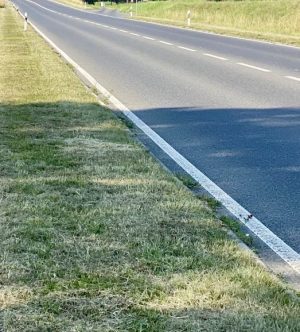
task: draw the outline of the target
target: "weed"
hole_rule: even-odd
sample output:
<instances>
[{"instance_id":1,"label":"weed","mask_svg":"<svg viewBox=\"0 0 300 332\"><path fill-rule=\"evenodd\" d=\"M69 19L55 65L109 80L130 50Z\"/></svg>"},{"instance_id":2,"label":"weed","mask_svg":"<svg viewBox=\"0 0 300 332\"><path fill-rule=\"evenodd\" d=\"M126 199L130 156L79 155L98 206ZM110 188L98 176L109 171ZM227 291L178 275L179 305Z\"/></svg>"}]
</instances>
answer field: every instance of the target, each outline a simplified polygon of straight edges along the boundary
<instances>
[{"instance_id":1,"label":"weed","mask_svg":"<svg viewBox=\"0 0 300 332\"><path fill-rule=\"evenodd\" d=\"M123 116L120 117L121 120L125 125L128 129L133 129L134 127L134 125L132 121L131 121L127 118Z\"/></svg>"},{"instance_id":2,"label":"weed","mask_svg":"<svg viewBox=\"0 0 300 332\"><path fill-rule=\"evenodd\" d=\"M198 195L197 197L201 200L206 201L206 202L211 209L215 212L216 212L216 211L220 206L221 208L221 203L215 199L214 198L203 195Z\"/></svg>"},{"instance_id":3,"label":"weed","mask_svg":"<svg viewBox=\"0 0 300 332\"><path fill-rule=\"evenodd\" d=\"M241 226L239 222L238 221L226 216L222 216L220 219L223 223L233 231L243 242L249 246L252 246L253 242L253 241L252 237L246 234L241 230Z\"/></svg>"},{"instance_id":4,"label":"weed","mask_svg":"<svg viewBox=\"0 0 300 332\"><path fill-rule=\"evenodd\" d=\"M189 175L184 174L180 173L176 173L178 174L175 174L178 179L187 187L192 190L198 187L199 187L199 183L195 180Z\"/></svg>"}]
</instances>

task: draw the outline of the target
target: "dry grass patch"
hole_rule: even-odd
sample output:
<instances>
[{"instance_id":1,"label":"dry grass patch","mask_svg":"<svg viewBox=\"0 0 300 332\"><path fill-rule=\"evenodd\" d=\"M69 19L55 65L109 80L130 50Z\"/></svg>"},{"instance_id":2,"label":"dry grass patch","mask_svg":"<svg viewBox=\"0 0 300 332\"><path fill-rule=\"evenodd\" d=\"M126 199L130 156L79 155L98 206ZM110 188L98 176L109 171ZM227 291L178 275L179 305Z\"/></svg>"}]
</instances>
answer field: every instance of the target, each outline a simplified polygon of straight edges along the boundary
<instances>
[{"instance_id":1,"label":"dry grass patch","mask_svg":"<svg viewBox=\"0 0 300 332\"><path fill-rule=\"evenodd\" d=\"M299 331L300 306L297 295L291 296L284 285L257 265L249 254L242 251L228 236L221 223L217 222L207 203L194 197L133 140L127 128L108 110L99 106L94 98L82 85L70 68L31 31L23 32L22 22L11 9L0 11L1 52L0 57L0 250L1 254L0 267L1 300L0 329L8 332L45 331L241 331Z\"/></svg>"}]
</instances>

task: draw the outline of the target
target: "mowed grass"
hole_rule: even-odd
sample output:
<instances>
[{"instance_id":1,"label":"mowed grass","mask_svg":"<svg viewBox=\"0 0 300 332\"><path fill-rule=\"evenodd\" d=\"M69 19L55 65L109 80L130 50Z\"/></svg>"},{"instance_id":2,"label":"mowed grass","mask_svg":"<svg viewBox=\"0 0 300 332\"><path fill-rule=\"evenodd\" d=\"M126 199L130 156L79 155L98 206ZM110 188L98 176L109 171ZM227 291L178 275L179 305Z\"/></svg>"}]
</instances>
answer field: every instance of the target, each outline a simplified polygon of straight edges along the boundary
<instances>
[{"instance_id":1,"label":"mowed grass","mask_svg":"<svg viewBox=\"0 0 300 332\"><path fill-rule=\"evenodd\" d=\"M191 9L191 16L192 28L207 30L215 32L240 36L257 38L286 43L300 45L300 1L296 0L271 0L217 1L195 0L168 0L166 1L151 1L138 4L138 16L156 21L183 26L186 26L186 19L187 11ZM123 11L127 11L131 4L122 4L116 7Z\"/></svg>"},{"instance_id":2,"label":"mowed grass","mask_svg":"<svg viewBox=\"0 0 300 332\"><path fill-rule=\"evenodd\" d=\"M80 82L73 72L31 29L24 34L22 21L12 9L8 8L0 10L0 154L0 253L0 329L7 332L16 331L154 331L300 331L300 310L299 295L289 291L281 282L256 263L250 254L241 250L235 242L228 237L225 228L215 217L205 201L194 197L180 182L165 171L132 137L127 127L108 110L100 107L95 99Z\"/></svg>"}]
</instances>

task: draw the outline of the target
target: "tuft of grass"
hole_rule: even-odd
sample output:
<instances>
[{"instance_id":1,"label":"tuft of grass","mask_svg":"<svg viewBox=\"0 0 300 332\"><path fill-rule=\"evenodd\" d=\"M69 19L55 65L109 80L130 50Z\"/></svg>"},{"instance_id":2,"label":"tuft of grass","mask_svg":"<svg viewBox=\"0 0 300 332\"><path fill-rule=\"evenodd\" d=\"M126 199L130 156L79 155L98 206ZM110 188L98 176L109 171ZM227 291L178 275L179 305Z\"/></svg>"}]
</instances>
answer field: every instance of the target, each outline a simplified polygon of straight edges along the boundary
<instances>
[{"instance_id":1,"label":"tuft of grass","mask_svg":"<svg viewBox=\"0 0 300 332\"><path fill-rule=\"evenodd\" d=\"M134 129L135 127L133 122L131 121L126 117L122 114L120 112L119 117L120 121L129 129Z\"/></svg>"},{"instance_id":2,"label":"tuft of grass","mask_svg":"<svg viewBox=\"0 0 300 332\"><path fill-rule=\"evenodd\" d=\"M253 241L252 237L246 234L241 230L241 226L239 222L238 221L226 216L224 216L220 217L220 219L223 223L225 225L231 229L241 240L249 246L253 245Z\"/></svg>"},{"instance_id":3,"label":"tuft of grass","mask_svg":"<svg viewBox=\"0 0 300 332\"><path fill-rule=\"evenodd\" d=\"M205 202L192 195L133 140L126 126L106 108L99 106L94 96L86 90L70 68L30 29L24 34L22 21L11 8L0 11L1 52L0 57L0 253L0 331L102 331L299 331L300 308L298 295L291 296L288 288L262 268L229 237Z\"/></svg>"},{"instance_id":4,"label":"tuft of grass","mask_svg":"<svg viewBox=\"0 0 300 332\"><path fill-rule=\"evenodd\" d=\"M300 46L300 2L297 0L255 0L233 1L235 0L221 1L191 0L168 0L166 1L150 1L138 3L138 18L180 26L186 26L187 22L186 18L188 9L191 11L191 27L195 29L205 30L219 33L281 42ZM121 4L113 7L125 12L128 11L129 4Z\"/></svg>"},{"instance_id":5,"label":"tuft of grass","mask_svg":"<svg viewBox=\"0 0 300 332\"><path fill-rule=\"evenodd\" d=\"M212 209L212 211L216 212L218 208L219 208L221 207L221 203L212 197L210 197L203 195L197 195L198 199L200 199L206 202L208 206Z\"/></svg>"},{"instance_id":6,"label":"tuft of grass","mask_svg":"<svg viewBox=\"0 0 300 332\"><path fill-rule=\"evenodd\" d=\"M194 189L198 187L199 185L199 183L190 176L187 174L177 173L176 176L184 185L190 189Z\"/></svg>"},{"instance_id":7,"label":"tuft of grass","mask_svg":"<svg viewBox=\"0 0 300 332\"><path fill-rule=\"evenodd\" d=\"M0 0L0 8L5 8L5 0Z\"/></svg>"}]
</instances>

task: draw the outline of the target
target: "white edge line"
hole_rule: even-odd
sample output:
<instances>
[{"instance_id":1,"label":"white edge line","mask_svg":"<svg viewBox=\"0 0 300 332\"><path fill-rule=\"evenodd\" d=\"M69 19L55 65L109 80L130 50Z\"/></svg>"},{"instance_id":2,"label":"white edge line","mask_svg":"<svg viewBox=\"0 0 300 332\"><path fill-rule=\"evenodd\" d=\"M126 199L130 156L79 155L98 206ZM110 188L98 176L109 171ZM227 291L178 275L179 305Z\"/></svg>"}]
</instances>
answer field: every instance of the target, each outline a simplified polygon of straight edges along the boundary
<instances>
[{"instance_id":1,"label":"white edge line","mask_svg":"<svg viewBox=\"0 0 300 332\"><path fill-rule=\"evenodd\" d=\"M219 56L208 53L203 53L203 55L214 58L225 61L229 59Z\"/></svg>"},{"instance_id":2,"label":"white edge line","mask_svg":"<svg viewBox=\"0 0 300 332\"><path fill-rule=\"evenodd\" d=\"M237 62L238 65L246 67L260 71L265 72L271 72L270 70L263 68L259 67L244 63L239 62L238 64Z\"/></svg>"},{"instance_id":3,"label":"white edge line","mask_svg":"<svg viewBox=\"0 0 300 332\"><path fill-rule=\"evenodd\" d=\"M292 76L285 76L286 78L296 81L300 81L300 78Z\"/></svg>"},{"instance_id":4,"label":"white edge line","mask_svg":"<svg viewBox=\"0 0 300 332\"><path fill-rule=\"evenodd\" d=\"M300 274L300 255L283 241L256 218L253 216L250 221L246 221L250 213L220 188L185 158L180 154L169 144L148 126L99 83L96 79L89 74L81 67L33 24L29 22L33 29L54 49L84 77L91 84L117 108L151 139L159 147L184 170L192 177L230 212L237 218L251 231L256 235L280 257L293 268L296 272ZM25 17L18 11L23 18Z\"/></svg>"}]
</instances>

